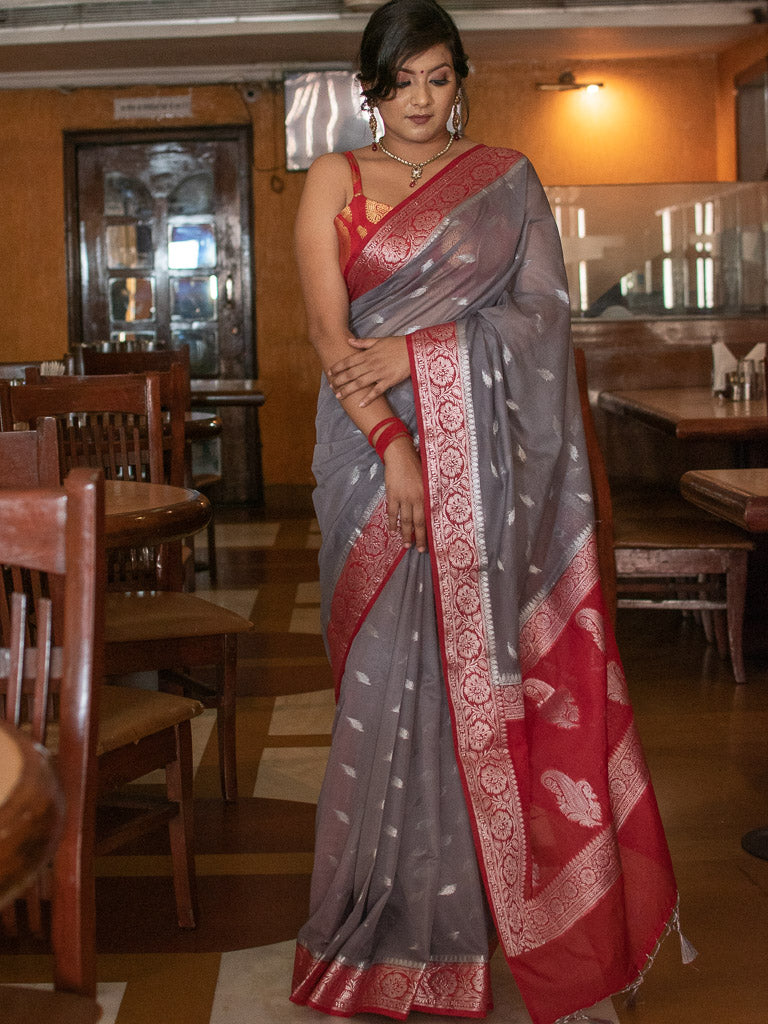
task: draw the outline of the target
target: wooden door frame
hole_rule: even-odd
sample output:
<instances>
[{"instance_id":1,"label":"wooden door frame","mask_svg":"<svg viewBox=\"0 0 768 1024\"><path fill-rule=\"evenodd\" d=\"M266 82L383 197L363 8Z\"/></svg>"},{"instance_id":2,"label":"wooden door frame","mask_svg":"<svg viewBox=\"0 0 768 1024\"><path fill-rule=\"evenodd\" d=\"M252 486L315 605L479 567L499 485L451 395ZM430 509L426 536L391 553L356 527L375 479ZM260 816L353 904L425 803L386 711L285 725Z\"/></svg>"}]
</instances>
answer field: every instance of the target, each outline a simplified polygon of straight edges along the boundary
<instances>
[{"instance_id":1,"label":"wooden door frame","mask_svg":"<svg viewBox=\"0 0 768 1024\"><path fill-rule=\"evenodd\" d=\"M63 138L64 188L65 192L65 229L69 349L73 351L82 339L82 284L80 270L80 242L77 167L78 151L80 147L125 144L148 144L164 142L195 142L234 141L238 148L238 164L244 169L244 186L241 197L241 237L242 265L248 269L250 287L241 289L241 300L245 358L251 369L245 376L258 377L257 340L254 304L255 278L254 248L252 242L253 218L253 189L252 166L253 141L251 125L237 124L231 125L175 128L167 127L121 130L64 131Z\"/></svg>"}]
</instances>

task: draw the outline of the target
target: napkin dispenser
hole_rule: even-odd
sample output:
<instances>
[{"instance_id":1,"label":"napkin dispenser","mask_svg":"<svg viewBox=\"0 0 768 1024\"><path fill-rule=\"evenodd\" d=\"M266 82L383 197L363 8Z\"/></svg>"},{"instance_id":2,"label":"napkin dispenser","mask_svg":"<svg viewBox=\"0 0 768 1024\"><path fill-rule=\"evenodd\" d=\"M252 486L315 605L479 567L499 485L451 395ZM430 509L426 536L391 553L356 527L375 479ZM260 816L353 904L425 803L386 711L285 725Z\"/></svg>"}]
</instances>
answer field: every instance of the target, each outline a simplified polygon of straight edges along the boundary
<instances>
[{"instance_id":1,"label":"napkin dispenser","mask_svg":"<svg viewBox=\"0 0 768 1024\"><path fill-rule=\"evenodd\" d=\"M718 394L726 394L729 389L729 374L736 373L740 362L723 341L712 342L712 392ZM755 367L761 367L766 355L766 343L760 342L754 346L743 359L754 362ZM760 397L756 394L751 394L751 398ZM757 380L761 380L759 374Z\"/></svg>"}]
</instances>

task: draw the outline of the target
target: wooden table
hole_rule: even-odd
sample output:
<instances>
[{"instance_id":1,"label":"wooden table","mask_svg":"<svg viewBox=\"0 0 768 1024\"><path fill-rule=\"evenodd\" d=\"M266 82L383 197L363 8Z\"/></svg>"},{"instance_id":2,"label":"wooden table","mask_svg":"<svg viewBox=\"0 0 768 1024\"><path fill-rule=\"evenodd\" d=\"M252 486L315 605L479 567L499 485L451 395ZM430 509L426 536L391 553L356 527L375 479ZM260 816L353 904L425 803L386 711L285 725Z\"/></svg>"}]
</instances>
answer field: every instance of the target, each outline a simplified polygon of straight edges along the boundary
<instances>
[{"instance_id":1,"label":"wooden table","mask_svg":"<svg viewBox=\"0 0 768 1024\"><path fill-rule=\"evenodd\" d=\"M754 469L703 470L686 472L681 479L681 490L684 497L697 506L740 526L753 533L768 533L768 469ZM768 861L768 826L751 830L742 837L742 846L748 853Z\"/></svg>"},{"instance_id":2,"label":"wooden table","mask_svg":"<svg viewBox=\"0 0 768 1024\"><path fill-rule=\"evenodd\" d=\"M748 402L733 402L713 395L709 387L687 387L683 388L655 388L599 392L598 405L605 410L618 415L629 416L683 440L718 439L744 441L768 438L768 414L764 398Z\"/></svg>"},{"instance_id":3,"label":"wooden table","mask_svg":"<svg viewBox=\"0 0 768 1024\"><path fill-rule=\"evenodd\" d=\"M768 468L747 469L704 470L690 471L683 474L680 485L683 496L690 502L703 509L751 532L758 533L768 532Z\"/></svg>"},{"instance_id":4,"label":"wooden table","mask_svg":"<svg viewBox=\"0 0 768 1024\"><path fill-rule=\"evenodd\" d=\"M194 408L211 407L222 410L224 425L221 458L221 473L224 479L220 497L225 501L251 501L258 507L264 507L264 487L262 470L259 410L266 399L260 380L247 378L235 379L191 379L191 403ZM250 443L244 446L241 439L246 435Z\"/></svg>"},{"instance_id":5,"label":"wooden table","mask_svg":"<svg viewBox=\"0 0 768 1024\"><path fill-rule=\"evenodd\" d=\"M220 436L222 429L222 419L214 413L201 410L193 410L185 413L185 441L189 444L207 440Z\"/></svg>"},{"instance_id":6,"label":"wooden table","mask_svg":"<svg viewBox=\"0 0 768 1024\"><path fill-rule=\"evenodd\" d=\"M64 812L59 785L45 752L35 745L21 732L5 721L0 721L0 906L4 906L24 891L49 856L56 840Z\"/></svg>"},{"instance_id":7,"label":"wooden table","mask_svg":"<svg viewBox=\"0 0 768 1024\"><path fill-rule=\"evenodd\" d=\"M259 407L265 403L265 397L260 381L253 379L192 379L191 384L192 405L197 406L203 405L222 406L250 406Z\"/></svg>"},{"instance_id":8,"label":"wooden table","mask_svg":"<svg viewBox=\"0 0 768 1024\"><path fill-rule=\"evenodd\" d=\"M207 498L195 490L165 485L126 481L106 480L105 485L105 539L108 548L151 546L192 535L206 526L213 512Z\"/></svg>"}]
</instances>

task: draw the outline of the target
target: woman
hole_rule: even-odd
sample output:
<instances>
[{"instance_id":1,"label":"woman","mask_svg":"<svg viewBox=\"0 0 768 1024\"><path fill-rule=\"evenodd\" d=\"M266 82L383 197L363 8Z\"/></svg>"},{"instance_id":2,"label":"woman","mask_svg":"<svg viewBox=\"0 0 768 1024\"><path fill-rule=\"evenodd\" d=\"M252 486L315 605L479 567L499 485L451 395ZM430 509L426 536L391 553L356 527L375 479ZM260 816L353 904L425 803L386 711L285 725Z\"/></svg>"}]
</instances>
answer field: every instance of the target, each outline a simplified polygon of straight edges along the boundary
<instances>
[{"instance_id":1,"label":"woman","mask_svg":"<svg viewBox=\"0 0 768 1024\"><path fill-rule=\"evenodd\" d=\"M318 401L315 504L323 535L320 563L326 643L336 678L338 702L331 754L319 806L310 918L298 937L292 1000L332 1014L376 1012L402 1019L412 1010L481 1018L492 1005L487 960L498 937L535 1024L550 1024L638 981L657 940L676 919L676 886L600 592L588 471L569 341L570 309L558 235L545 195L528 160L517 152L476 145L459 134L467 60L453 22L434 0L394 0L375 11L362 38L359 70L374 133L372 147L318 158L308 173L296 227L297 253L310 334L325 370ZM377 140L374 106L386 127Z\"/></svg>"}]
</instances>

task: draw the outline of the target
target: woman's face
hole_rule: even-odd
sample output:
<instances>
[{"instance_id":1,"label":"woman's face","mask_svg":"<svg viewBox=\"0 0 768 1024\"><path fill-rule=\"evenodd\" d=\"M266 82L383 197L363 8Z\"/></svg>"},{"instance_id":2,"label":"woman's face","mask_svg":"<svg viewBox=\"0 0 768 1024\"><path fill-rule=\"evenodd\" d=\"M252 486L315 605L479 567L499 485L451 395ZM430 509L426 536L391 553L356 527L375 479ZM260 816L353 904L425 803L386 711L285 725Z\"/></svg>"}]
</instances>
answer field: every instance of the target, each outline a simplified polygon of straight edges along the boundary
<instances>
[{"instance_id":1,"label":"woman's face","mask_svg":"<svg viewBox=\"0 0 768 1024\"><path fill-rule=\"evenodd\" d=\"M441 43L418 55L407 59L398 70L394 93L388 99L380 101L378 106L389 140L398 139L405 143L422 143L445 138L446 127L458 88L458 84L449 49Z\"/></svg>"}]
</instances>

